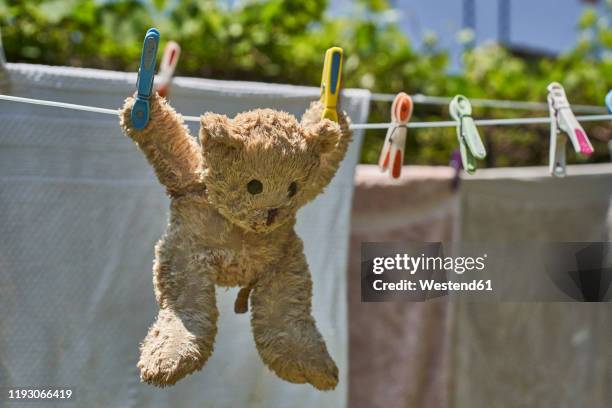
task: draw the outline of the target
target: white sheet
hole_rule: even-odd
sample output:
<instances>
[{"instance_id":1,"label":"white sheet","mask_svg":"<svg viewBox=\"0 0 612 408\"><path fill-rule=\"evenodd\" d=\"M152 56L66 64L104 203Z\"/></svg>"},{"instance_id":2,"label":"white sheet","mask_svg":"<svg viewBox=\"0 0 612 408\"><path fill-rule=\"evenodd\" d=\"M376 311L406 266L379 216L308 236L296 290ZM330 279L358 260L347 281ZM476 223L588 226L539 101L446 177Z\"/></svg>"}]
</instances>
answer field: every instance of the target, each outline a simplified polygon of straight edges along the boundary
<instances>
[{"instance_id":1,"label":"white sheet","mask_svg":"<svg viewBox=\"0 0 612 408\"><path fill-rule=\"evenodd\" d=\"M341 407L346 405L347 383L347 324L345 275L353 176L362 135L357 131L345 161L326 193L300 212L297 231L303 239L314 282L314 315L340 370L340 384L334 392L321 393L308 385L294 385L281 381L261 363L252 339L248 315L234 315L233 306L236 290L217 290L221 314L215 352L203 370L164 390L140 383L137 370L138 346L157 313L151 278L153 246L164 230L169 202L141 153L120 131L116 117L5 102L0 102L0 341L0 387L37 386L66 386L73 388L78 406L127 407L173 406L228 407ZM115 108L134 90L135 74L93 70L8 63L12 95ZM310 101L318 96L318 89L282 85L176 78L171 93L171 104L184 115L200 115L204 110L232 114L255 107L272 107L300 115ZM370 95L366 90L345 90L342 106L356 122L366 122Z\"/></svg>"},{"instance_id":2,"label":"white sheet","mask_svg":"<svg viewBox=\"0 0 612 408\"><path fill-rule=\"evenodd\" d=\"M610 303L541 302L484 304L475 302L461 301L452 304L451 385L451 406L466 407L501 406L505 408L534 407L609 407L612 397L610 364L612 360L610 315L612 308ZM568 177L560 179L550 177L545 167L482 170L463 181L461 192L460 240L471 242L517 243L542 242L599 242L609 240L611 230L612 163L568 166ZM517 267L510 279L527 293L538 279L531 280L527 273L531 259L525 258L516 260Z\"/></svg>"}]
</instances>

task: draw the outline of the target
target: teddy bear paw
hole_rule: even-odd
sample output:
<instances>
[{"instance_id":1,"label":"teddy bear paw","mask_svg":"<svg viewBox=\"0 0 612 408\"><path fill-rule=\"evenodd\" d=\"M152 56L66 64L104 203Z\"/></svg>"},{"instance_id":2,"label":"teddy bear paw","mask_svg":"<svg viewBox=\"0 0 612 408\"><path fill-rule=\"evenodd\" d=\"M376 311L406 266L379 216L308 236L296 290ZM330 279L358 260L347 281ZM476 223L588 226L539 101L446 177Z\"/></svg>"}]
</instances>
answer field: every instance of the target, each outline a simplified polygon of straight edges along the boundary
<instances>
[{"instance_id":1,"label":"teddy bear paw","mask_svg":"<svg viewBox=\"0 0 612 408\"><path fill-rule=\"evenodd\" d=\"M307 381L319 390L332 390L338 385L338 369L333 360L328 355L324 358L322 358L317 361L311 363L309 367L306 370L306 375Z\"/></svg>"},{"instance_id":2,"label":"teddy bear paw","mask_svg":"<svg viewBox=\"0 0 612 408\"><path fill-rule=\"evenodd\" d=\"M182 329L181 325L168 323L167 319L160 319L151 329L141 345L141 355L138 363L141 373L141 380L154 385L162 387L175 384L178 380L195 371L201 369L210 354L202 344L198 345L195 336ZM163 326L164 322L168 326Z\"/></svg>"},{"instance_id":3,"label":"teddy bear paw","mask_svg":"<svg viewBox=\"0 0 612 408\"><path fill-rule=\"evenodd\" d=\"M149 352L143 350L138 365L140 369L140 376L142 381L154 385L161 387L172 385L187 375L199 369L203 366L203 360L198 354L177 350L171 353L158 349L154 349Z\"/></svg>"},{"instance_id":4,"label":"teddy bear paw","mask_svg":"<svg viewBox=\"0 0 612 408\"><path fill-rule=\"evenodd\" d=\"M319 390L331 390L335 388L338 383L338 370L334 362L328 355L314 359L311 357L304 360L295 359L295 356L279 358L277 361L282 362L282 366L276 368L272 367L279 377L288 381L295 383L309 383Z\"/></svg>"}]
</instances>

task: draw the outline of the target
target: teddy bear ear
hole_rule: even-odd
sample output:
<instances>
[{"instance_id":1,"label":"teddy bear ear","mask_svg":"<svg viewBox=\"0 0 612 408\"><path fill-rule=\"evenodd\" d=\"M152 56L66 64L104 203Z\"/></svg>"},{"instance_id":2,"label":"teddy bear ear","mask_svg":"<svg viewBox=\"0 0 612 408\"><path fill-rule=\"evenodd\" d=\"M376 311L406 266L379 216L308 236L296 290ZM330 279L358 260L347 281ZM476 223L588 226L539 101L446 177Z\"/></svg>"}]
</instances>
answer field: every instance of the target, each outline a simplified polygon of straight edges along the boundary
<instances>
[{"instance_id":1,"label":"teddy bear ear","mask_svg":"<svg viewBox=\"0 0 612 408\"><path fill-rule=\"evenodd\" d=\"M319 153L324 154L331 152L336 146L341 136L341 130L339 125L327 119L325 119L307 128L307 141L311 149L316 149Z\"/></svg>"},{"instance_id":2,"label":"teddy bear ear","mask_svg":"<svg viewBox=\"0 0 612 408\"><path fill-rule=\"evenodd\" d=\"M216 145L224 145L228 147L237 148L242 145L242 141L233 130L234 126L231 121L227 116L208 112L200 116L200 131L199 136L202 147L210 147Z\"/></svg>"}]
</instances>

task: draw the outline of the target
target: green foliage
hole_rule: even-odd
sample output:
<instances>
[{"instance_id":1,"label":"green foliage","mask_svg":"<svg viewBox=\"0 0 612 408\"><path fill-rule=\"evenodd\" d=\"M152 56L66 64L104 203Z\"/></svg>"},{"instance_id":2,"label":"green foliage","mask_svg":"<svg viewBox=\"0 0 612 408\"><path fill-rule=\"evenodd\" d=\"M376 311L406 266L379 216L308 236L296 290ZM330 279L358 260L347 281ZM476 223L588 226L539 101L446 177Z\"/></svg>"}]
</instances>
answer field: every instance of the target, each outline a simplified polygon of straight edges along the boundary
<instances>
[{"instance_id":1,"label":"green foliage","mask_svg":"<svg viewBox=\"0 0 612 408\"><path fill-rule=\"evenodd\" d=\"M465 54L465 82L456 91L477 97L524 100L546 102L546 85L553 81L563 83L572 104L589 104L603 107L603 99L612 86L612 46L605 42L612 32L608 22L612 14L612 9L608 10L607 16L598 16L593 9L587 9L578 22L579 42L575 48L557 58L543 57L522 59L495 45L484 46ZM542 164L547 162L549 130L547 126L527 126L519 128L513 127L482 128L490 155L486 164L493 166ZM609 161L607 142L612 136L612 128L609 124L584 122L583 126L591 137L596 153L589 161ZM481 116L508 117L509 111L488 109L475 112ZM546 116L547 112L516 112L512 115ZM575 161L585 161L580 157L574 157L573 153L569 156Z\"/></svg>"},{"instance_id":2,"label":"green foliage","mask_svg":"<svg viewBox=\"0 0 612 408\"><path fill-rule=\"evenodd\" d=\"M603 96L612 86L612 30L609 25L612 9L599 16L594 9L588 9L577 22L579 41L573 50L555 59L543 57L522 58L497 45L480 46L465 53L463 74L448 75L448 55L437 46L435 34L428 33L421 49L416 49L398 26L387 0L360 0L343 18L327 14L327 0L245 0L230 8L229 3L212 0L46 0L0 0L0 25L8 61L79 66L121 70L137 70L143 34L153 25L162 31L162 41L175 40L181 44L183 52L177 71L178 75L310 85L318 86L324 50L333 45L345 48L344 87L364 87L376 92L395 93L401 91L434 95L452 95L459 93L472 97L545 101L546 85L555 80L563 83L573 103L602 105ZM486 165L530 165L546 163L548 130L544 125L507 128L481 128L490 153ZM457 146L453 128L410 130L407 150L407 163L446 164L451 151ZM597 154L592 160L607 161L607 140L612 132L610 124L585 125L590 135L601 140L595 142ZM376 163L385 131L369 131L366 137L362 154L362 162ZM416 105L413 120L448 120L447 107ZM474 117L542 116L548 112L529 112L492 109L476 109ZM370 122L389 121L389 103L372 103Z\"/></svg>"},{"instance_id":3,"label":"green foliage","mask_svg":"<svg viewBox=\"0 0 612 408\"><path fill-rule=\"evenodd\" d=\"M1 0L0 5L0 18L5 52L8 60L14 62L28 62L55 65L69 65L108 68L126 68L133 69L137 64L143 33L140 29L153 23L149 12L138 0L133 0L101 3L95 0L23 0L11 1Z\"/></svg>"}]
</instances>

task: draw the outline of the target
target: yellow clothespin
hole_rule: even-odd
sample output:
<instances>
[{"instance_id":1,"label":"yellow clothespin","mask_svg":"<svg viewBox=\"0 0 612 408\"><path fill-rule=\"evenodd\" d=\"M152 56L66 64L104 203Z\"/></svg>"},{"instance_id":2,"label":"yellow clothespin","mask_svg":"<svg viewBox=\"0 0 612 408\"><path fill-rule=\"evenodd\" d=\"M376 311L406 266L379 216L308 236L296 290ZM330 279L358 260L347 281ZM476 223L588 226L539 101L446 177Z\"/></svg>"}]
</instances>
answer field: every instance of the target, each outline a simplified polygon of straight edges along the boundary
<instances>
[{"instance_id":1,"label":"yellow clothespin","mask_svg":"<svg viewBox=\"0 0 612 408\"><path fill-rule=\"evenodd\" d=\"M342 72L343 52L342 48L338 47L332 47L327 50L325 54L324 64L321 85L321 101L324 105L324 109L322 113L321 119L328 119L338 123L337 107L341 83Z\"/></svg>"}]
</instances>

